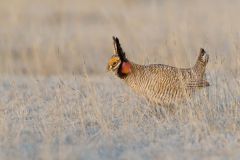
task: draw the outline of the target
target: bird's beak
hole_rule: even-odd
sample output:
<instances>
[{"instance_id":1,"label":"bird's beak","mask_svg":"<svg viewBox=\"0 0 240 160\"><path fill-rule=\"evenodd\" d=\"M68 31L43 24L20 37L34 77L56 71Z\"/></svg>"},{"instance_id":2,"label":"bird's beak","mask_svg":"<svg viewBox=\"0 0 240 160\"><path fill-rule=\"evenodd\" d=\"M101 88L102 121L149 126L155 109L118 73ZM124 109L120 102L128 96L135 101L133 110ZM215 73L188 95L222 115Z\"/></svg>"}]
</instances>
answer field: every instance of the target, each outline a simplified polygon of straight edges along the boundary
<instances>
[{"instance_id":1,"label":"bird's beak","mask_svg":"<svg viewBox=\"0 0 240 160\"><path fill-rule=\"evenodd\" d=\"M112 68L112 66L107 65L106 70L107 68L107 72L109 72Z\"/></svg>"}]
</instances>

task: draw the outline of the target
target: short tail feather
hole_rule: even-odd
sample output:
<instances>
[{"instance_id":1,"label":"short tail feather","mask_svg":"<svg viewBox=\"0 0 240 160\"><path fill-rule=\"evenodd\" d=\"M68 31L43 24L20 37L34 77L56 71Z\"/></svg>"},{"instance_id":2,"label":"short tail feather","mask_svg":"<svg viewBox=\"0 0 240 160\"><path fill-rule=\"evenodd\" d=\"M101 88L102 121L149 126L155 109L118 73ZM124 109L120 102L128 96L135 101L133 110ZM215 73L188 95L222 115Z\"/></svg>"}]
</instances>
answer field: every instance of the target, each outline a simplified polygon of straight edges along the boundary
<instances>
[{"instance_id":1,"label":"short tail feather","mask_svg":"<svg viewBox=\"0 0 240 160\"><path fill-rule=\"evenodd\" d=\"M207 63L208 63L209 57L209 56L203 48L201 48L200 51L199 55L197 59L197 61L194 67L194 70L196 74L196 79L192 80L188 83L187 82L187 87L191 87L189 88L196 87L205 87L210 86L209 82L207 82L206 77L205 71Z\"/></svg>"},{"instance_id":2,"label":"short tail feather","mask_svg":"<svg viewBox=\"0 0 240 160\"><path fill-rule=\"evenodd\" d=\"M203 48L201 48L200 51L196 64L196 65L200 65L205 66L207 65L209 58L209 56Z\"/></svg>"}]
</instances>

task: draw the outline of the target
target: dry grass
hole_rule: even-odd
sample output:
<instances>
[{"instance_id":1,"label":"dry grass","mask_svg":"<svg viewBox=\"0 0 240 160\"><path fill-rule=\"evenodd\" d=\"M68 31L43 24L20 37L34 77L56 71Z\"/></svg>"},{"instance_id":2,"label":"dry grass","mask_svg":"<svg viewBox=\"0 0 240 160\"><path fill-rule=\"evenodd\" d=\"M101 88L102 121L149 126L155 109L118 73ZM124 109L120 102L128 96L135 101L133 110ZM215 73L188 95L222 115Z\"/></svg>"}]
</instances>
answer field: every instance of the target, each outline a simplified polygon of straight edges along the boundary
<instances>
[{"instance_id":1,"label":"dry grass","mask_svg":"<svg viewBox=\"0 0 240 160\"><path fill-rule=\"evenodd\" d=\"M79 1L73 0L51 1L14 0L0 2L0 137L0 159L240 159L240 112L239 108L240 102L240 44L240 21L238 17L240 2L236 1L188 1L137 1L133 0L115 1ZM208 78L212 86L203 90L193 99L188 103L177 106L175 116L169 115L165 118L157 118L151 115L149 105L145 100L131 92L122 82L105 72L107 58L111 56L112 48L112 35L118 35L129 58L138 63L161 63L184 67L190 66L194 63L200 47L204 47L210 55L210 60L208 68Z\"/></svg>"}]
</instances>

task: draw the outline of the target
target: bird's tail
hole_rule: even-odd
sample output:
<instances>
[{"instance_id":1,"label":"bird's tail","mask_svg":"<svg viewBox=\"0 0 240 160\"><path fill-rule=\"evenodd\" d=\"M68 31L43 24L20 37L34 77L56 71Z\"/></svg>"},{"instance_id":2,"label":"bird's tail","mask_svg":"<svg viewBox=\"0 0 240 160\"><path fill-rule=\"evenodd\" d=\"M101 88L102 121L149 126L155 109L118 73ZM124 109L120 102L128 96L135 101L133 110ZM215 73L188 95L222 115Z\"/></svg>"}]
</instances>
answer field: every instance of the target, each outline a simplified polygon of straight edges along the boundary
<instances>
[{"instance_id":1,"label":"bird's tail","mask_svg":"<svg viewBox=\"0 0 240 160\"><path fill-rule=\"evenodd\" d=\"M209 58L209 56L203 48L202 49L201 47L200 52L195 65L197 67L204 67L205 68L208 62Z\"/></svg>"},{"instance_id":2,"label":"bird's tail","mask_svg":"<svg viewBox=\"0 0 240 160\"><path fill-rule=\"evenodd\" d=\"M206 73L205 75L206 66L208 62L209 58L209 56L205 51L205 50L201 48L200 51L199 55L197 59L196 63L193 68L194 74L195 74L195 78L191 81L189 82L188 87L204 87L209 86L209 84L206 79Z\"/></svg>"},{"instance_id":3,"label":"bird's tail","mask_svg":"<svg viewBox=\"0 0 240 160\"><path fill-rule=\"evenodd\" d=\"M201 48L200 51L199 55L197 59L196 63L193 68L196 74L201 77L204 76L207 63L208 63L209 57L209 56L203 48Z\"/></svg>"}]
</instances>

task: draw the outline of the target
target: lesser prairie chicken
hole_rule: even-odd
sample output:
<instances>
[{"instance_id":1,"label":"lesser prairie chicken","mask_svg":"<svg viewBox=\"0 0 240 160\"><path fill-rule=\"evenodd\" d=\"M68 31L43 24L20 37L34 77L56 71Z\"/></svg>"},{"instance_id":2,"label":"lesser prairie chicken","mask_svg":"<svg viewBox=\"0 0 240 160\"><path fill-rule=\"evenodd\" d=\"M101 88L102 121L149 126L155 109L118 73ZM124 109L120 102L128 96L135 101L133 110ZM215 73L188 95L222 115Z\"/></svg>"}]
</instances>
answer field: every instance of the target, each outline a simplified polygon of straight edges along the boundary
<instances>
[{"instance_id":1,"label":"lesser prairie chicken","mask_svg":"<svg viewBox=\"0 0 240 160\"><path fill-rule=\"evenodd\" d=\"M209 84L205 78L205 72L206 66L208 62L209 56L205 51L205 50L201 48L196 63L193 67L189 68L178 68L171 66L160 64L140 65L128 60L119 42L119 38L113 37L114 53L112 57L108 60L107 70L113 72L120 78L137 93L146 97L151 103L163 105L173 104L193 95L195 91L199 90L200 88L209 86Z\"/></svg>"}]
</instances>

